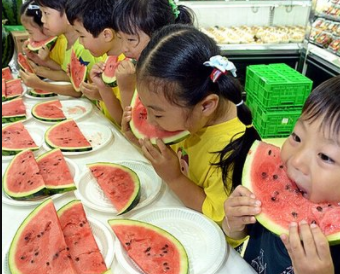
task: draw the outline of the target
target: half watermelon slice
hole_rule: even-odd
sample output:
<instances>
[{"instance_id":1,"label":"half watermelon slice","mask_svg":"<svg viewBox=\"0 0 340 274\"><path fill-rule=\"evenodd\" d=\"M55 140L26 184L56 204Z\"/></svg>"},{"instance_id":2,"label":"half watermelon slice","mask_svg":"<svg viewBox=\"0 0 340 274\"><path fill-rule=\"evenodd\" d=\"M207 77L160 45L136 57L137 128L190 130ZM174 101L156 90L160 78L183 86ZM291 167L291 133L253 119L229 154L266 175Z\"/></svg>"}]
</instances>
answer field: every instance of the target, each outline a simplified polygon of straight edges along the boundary
<instances>
[{"instance_id":1,"label":"half watermelon slice","mask_svg":"<svg viewBox=\"0 0 340 274\"><path fill-rule=\"evenodd\" d=\"M158 227L148 223L134 220L122 219L114 219L107 221L128 255L139 268L143 270L144 273L153 274L165 273L170 274L187 274L189 270L189 260L185 249L181 243L172 235L168 232Z\"/></svg>"},{"instance_id":2,"label":"half watermelon slice","mask_svg":"<svg viewBox=\"0 0 340 274\"><path fill-rule=\"evenodd\" d=\"M104 259L100 251L85 213L82 203L78 200L73 200L58 210L58 215L65 240L75 267L78 273L89 274L101 274L106 272L107 268L105 264Z\"/></svg>"},{"instance_id":3,"label":"half watermelon slice","mask_svg":"<svg viewBox=\"0 0 340 274\"><path fill-rule=\"evenodd\" d=\"M51 148L60 148L61 151L70 152L80 152L93 150L91 145L79 128L76 122L72 119L68 119L68 120L60 122L50 127L45 133L45 141L47 145Z\"/></svg>"},{"instance_id":4,"label":"half watermelon slice","mask_svg":"<svg viewBox=\"0 0 340 274\"><path fill-rule=\"evenodd\" d=\"M8 81L14 79L13 76L9 67L6 67L2 69L2 79L6 81Z\"/></svg>"},{"instance_id":5,"label":"half watermelon slice","mask_svg":"<svg viewBox=\"0 0 340 274\"><path fill-rule=\"evenodd\" d=\"M2 104L2 123L10 123L26 119L26 108L24 103L23 102L22 98L17 98L13 100Z\"/></svg>"},{"instance_id":6,"label":"half watermelon slice","mask_svg":"<svg viewBox=\"0 0 340 274\"><path fill-rule=\"evenodd\" d=\"M96 163L87 165L100 187L103 191L105 195L111 202L117 211L117 215L120 215L126 213L135 207L138 203L140 199L141 191L140 181L138 175L132 170L128 167L112 163Z\"/></svg>"},{"instance_id":7,"label":"half watermelon slice","mask_svg":"<svg viewBox=\"0 0 340 274\"><path fill-rule=\"evenodd\" d=\"M31 89L29 90L28 91L28 95L32 96L33 97L43 98L48 97L53 97L57 96L57 94L52 92L48 92L40 89Z\"/></svg>"},{"instance_id":8,"label":"half watermelon slice","mask_svg":"<svg viewBox=\"0 0 340 274\"><path fill-rule=\"evenodd\" d=\"M264 142L255 141L249 152L244 166L242 183L255 194L255 196L262 202L261 213L255 217L261 224L274 233L279 235L283 234L288 234L288 229L291 222L299 223L302 219L306 221L310 224L315 222L321 229L327 237L330 244L338 244L340 241L340 205L336 203L313 203L306 199L300 191L295 183L288 178L285 168L280 159L280 148Z\"/></svg>"},{"instance_id":9,"label":"half watermelon slice","mask_svg":"<svg viewBox=\"0 0 340 274\"><path fill-rule=\"evenodd\" d=\"M80 84L86 80L87 72L87 66L80 61L77 57L75 52L72 48L71 56L70 65L71 82L73 86L76 91L80 91Z\"/></svg>"},{"instance_id":10,"label":"half watermelon slice","mask_svg":"<svg viewBox=\"0 0 340 274\"><path fill-rule=\"evenodd\" d=\"M63 112L61 102L58 100L51 100L53 101L41 102L43 103L38 103L34 105L31 111L33 117L39 120L47 122L59 122L67 119Z\"/></svg>"},{"instance_id":11,"label":"half watermelon slice","mask_svg":"<svg viewBox=\"0 0 340 274\"><path fill-rule=\"evenodd\" d=\"M30 39L28 41L28 46L27 44L28 49L35 52L40 50L41 48L45 46L46 47L49 49L53 46L58 37L59 36L53 36L41 41L34 41Z\"/></svg>"},{"instance_id":12,"label":"half watermelon slice","mask_svg":"<svg viewBox=\"0 0 340 274\"><path fill-rule=\"evenodd\" d=\"M119 65L118 56L108 56L105 62L105 69L102 74L102 79L104 83L111 87L116 87L117 85L115 73L118 66Z\"/></svg>"},{"instance_id":13,"label":"half watermelon slice","mask_svg":"<svg viewBox=\"0 0 340 274\"><path fill-rule=\"evenodd\" d=\"M9 267L12 274L31 274L35 273L44 274L78 274L74 267L68 250L54 205L51 199L48 199L32 211L20 226L15 235L10 246L9 253Z\"/></svg>"},{"instance_id":14,"label":"half watermelon slice","mask_svg":"<svg viewBox=\"0 0 340 274\"><path fill-rule=\"evenodd\" d=\"M20 52L18 53L18 57L17 61L21 69L25 71L25 72L34 73L34 72L27 58Z\"/></svg>"},{"instance_id":15,"label":"half watermelon slice","mask_svg":"<svg viewBox=\"0 0 340 274\"><path fill-rule=\"evenodd\" d=\"M10 80L5 83L5 99L3 96L3 101L6 101L11 100L18 97L22 95L24 90L21 83L21 79L12 79L14 80Z\"/></svg>"}]
</instances>

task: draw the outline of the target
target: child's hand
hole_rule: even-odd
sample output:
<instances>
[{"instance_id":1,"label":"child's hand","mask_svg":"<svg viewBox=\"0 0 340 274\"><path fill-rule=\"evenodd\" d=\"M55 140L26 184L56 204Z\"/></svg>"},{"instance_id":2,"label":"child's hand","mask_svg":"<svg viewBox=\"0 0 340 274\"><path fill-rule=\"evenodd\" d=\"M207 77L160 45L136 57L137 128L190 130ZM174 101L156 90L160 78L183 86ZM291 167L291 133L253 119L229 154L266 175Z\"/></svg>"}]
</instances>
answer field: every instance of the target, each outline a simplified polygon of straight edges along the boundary
<instances>
[{"instance_id":1,"label":"child's hand","mask_svg":"<svg viewBox=\"0 0 340 274\"><path fill-rule=\"evenodd\" d=\"M138 140L132 132L130 126L129 122L131 121L131 117L132 113L131 114L132 108L131 106L127 106L124 110L121 123L121 130L122 132L126 137L129 140L133 143L139 146L139 142Z\"/></svg>"},{"instance_id":2,"label":"child's hand","mask_svg":"<svg viewBox=\"0 0 340 274\"><path fill-rule=\"evenodd\" d=\"M291 258L295 274L334 274L334 266L331 255L329 245L327 239L318 226L314 224L310 226L304 221L302 221L299 226L295 223L292 223L289 228L289 235L281 234L281 238Z\"/></svg>"},{"instance_id":3,"label":"child's hand","mask_svg":"<svg viewBox=\"0 0 340 274\"><path fill-rule=\"evenodd\" d=\"M80 89L83 94L88 98L92 100L102 100L102 98L99 92L98 88L95 84L91 83L82 82L80 85Z\"/></svg>"},{"instance_id":4,"label":"child's hand","mask_svg":"<svg viewBox=\"0 0 340 274\"><path fill-rule=\"evenodd\" d=\"M97 62L99 63L94 64L90 72L90 77L93 83L97 85L98 88L102 88L107 86L106 85L103 81L102 78L102 74L105 69L105 63L101 62Z\"/></svg>"},{"instance_id":5,"label":"child's hand","mask_svg":"<svg viewBox=\"0 0 340 274\"><path fill-rule=\"evenodd\" d=\"M40 49L39 48L38 55L38 56L41 60L46 61L48 58L50 53L50 49L49 51L48 47L44 46Z\"/></svg>"},{"instance_id":6,"label":"child's hand","mask_svg":"<svg viewBox=\"0 0 340 274\"><path fill-rule=\"evenodd\" d=\"M29 40L25 40L22 46L22 50L24 54L28 54L30 51L28 48Z\"/></svg>"},{"instance_id":7,"label":"child's hand","mask_svg":"<svg viewBox=\"0 0 340 274\"><path fill-rule=\"evenodd\" d=\"M135 89L136 78L135 73L135 66L131 60L124 60L119 63L115 73L117 80L117 85L119 86L120 90L123 90L134 91Z\"/></svg>"},{"instance_id":8,"label":"child's hand","mask_svg":"<svg viewBox=\"0 0 340 274\"><path fill-rule=\"evenodd\" d=\"M37 88L39 88L39 84L41 81L41 80L36 74L27 72L20 70L20 76L24 84L28 87L30 87L34 89Z\"/></svg>"},{"instance_id":9,"label":"child's hand","mask_svg":"<svg viewBox=\"0 0 340 274\"><path fill-rule=\"evenodd\" d=\"M177 155L169 146L165 145L161 139L157 139L156 146L152 144L149 139L140 139L139 141L144 155L152 164L157 174L166 182L171 182L175 181L183 175L181 171L179 160Z\"/></svg>"},{"instance_id":10,"label":"child's hand","mask_svg":"<svg viewBox=\"0 0 340 274\"><path fill-rule=\"evenodd\" d=\"M225 214L225 218L223 222L223 229L227 236L232 237L230 238L238 239L237 234L243 232L244 232L246 224L251 224L256 222L255 216L261 212L261 202L256 199L253 193L243 186L236 186L236 188L225 202L224 207ZM245 236L239 236L243 238Z\"/></svg>"}]
</instances>

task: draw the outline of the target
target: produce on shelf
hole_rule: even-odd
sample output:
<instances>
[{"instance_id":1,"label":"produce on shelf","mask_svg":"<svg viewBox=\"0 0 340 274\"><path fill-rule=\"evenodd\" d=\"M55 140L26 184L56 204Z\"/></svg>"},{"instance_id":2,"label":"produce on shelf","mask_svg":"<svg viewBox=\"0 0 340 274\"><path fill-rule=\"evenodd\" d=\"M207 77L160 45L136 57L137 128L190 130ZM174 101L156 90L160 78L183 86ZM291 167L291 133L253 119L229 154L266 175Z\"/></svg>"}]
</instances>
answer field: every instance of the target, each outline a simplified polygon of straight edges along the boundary
<instances>
[{"instance_id":1,"label":"produce on shelf","mask_svg":"<svg viewBox=\"0 0 340 274\"><path fill-rule=\"evenodd\" d=\"M291 222L299 223L302 219L310 223L316 223L327 237L330 244L336 244L340 242L340 205L337 203L313 203L304 197L302 191L298 189L297 185L288 178L285 168L280 159L280 148L273 145L258 141L255 141L249 152L244 166L242 184L251 190L254 194L261 202L261 213L256 215L256 219L269 230L276 234L289 233L288 229Z\"/></svg>"},{"instance_id":2,"label":"produce on shelf","mask_svg":"<svg viewBox=\"0 0 340 274\"><path fill-rule=\"evenodd\" d=\"M9 25L20 25L20 9L23 2L23 0L2 0L2 20L6 20L6 24Z\"/></svg>"},{"instance_id":3,"label":"produce on shelf","mask_svg":"<svg viewBox=\"0 0 340 274\"><path fill-rule=\"evenodd\" d=\"M13 56L14 50L14 41L11 35L5 28L4 24L2 24L2 68L3 68L7 67Z\"/></svg>"}]
</instances>

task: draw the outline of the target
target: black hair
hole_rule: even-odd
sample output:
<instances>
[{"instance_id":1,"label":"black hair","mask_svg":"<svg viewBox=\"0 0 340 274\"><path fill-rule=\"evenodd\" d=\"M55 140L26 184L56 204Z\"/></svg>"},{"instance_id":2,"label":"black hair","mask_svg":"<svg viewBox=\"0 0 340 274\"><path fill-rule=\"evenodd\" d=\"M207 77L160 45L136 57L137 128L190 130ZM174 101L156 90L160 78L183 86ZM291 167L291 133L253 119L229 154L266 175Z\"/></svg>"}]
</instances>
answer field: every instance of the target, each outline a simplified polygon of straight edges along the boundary
<instances>
[{"instance_id":1,"label":"black hair","mask_svg":"<svg viewBox=\"0 0 340 274\"><path fill-rule=\"evenodd\" d=\"M36 23L41 29L43 26L43 24L41 20L42 16L42 13L39 6L36 1L32 0L31 1L27 1L24 3L23 4L20 9L20 15L23 16L30 17L32 18L34 23Z\"/></svg>"},{"instance_id":2,"label":"black hair","mask_svg":"<svg viewBox=\"0 0 340 274\"><path fill-rule=\"evenodd\" d=\"M65 8L67 0L36 0L36 1L41 7L45 7L53 9L59 11L61 15L63 15L65 11Z\"/></svg>"},{"instance_id":3,"label":"black hair","mask_svg":"<svg viewBox=\"0 0 340 274\"><path fill-rule=\"evenodd\" d=\"M329 129L330 133L339 136L340 134L340 75L331 78L317 86L311 93L307 99L304 105L301 116L303 120L309 121L311 123L317 119L321 117L323 118L322 126L322 130Z\"/></svg>"},{"instance_id":4,"label":"black hair","mask_svg":"<svg viewBox=\"0 0 340 274\"><path fill-rule=\"evenodd\" d=\"M183 5L178 5L176 9L179 13L175 12L169 2L169 0L120 0L115 7L113 17L113 28L116 32L120 31L124 33L135 35L139 29L151 37L154 32L164 26L171 24L179 23L193 25L195 21L195 16L193 11L189 8Z\"/></svg>"},{"instance_id":5,"label":"black hair","mask_svg":"<svg viewBox=\"0 0 340 274\"><path fill-rule=\"evenodd\" d=\"M217 81L213 83L210 76L214 68L203 65L204 62L209 60L212 56L221 55L220 49L214 40L192 26L178 24L164 27L153 35L146 48L142 52L136 67L137 79L137 86L144 85L155 92L162 92L167 100L171 103L191 109L209 94L217 94L220 98L221 107L218 111L222 112L225 102L231 102L238 105L242 100L242 87L238 80L229 74L222 74ZM226 191L230 193L235 187L241 183L241 178L243 166L248 152L255 139L260 140L260 136L252 125L252 116L250 111L245 104L240 104L237 108L237 115L241 122L247 126L245 132L240 132L234 136L231 141L223 150L215 152L219 154L219 161L216 165L222 169L222 179L224 183ZM227 179L232 178L233 186L227 185Z\"/></svg>"},{"instance_id":6,"label":"black hair","mask_svg":"<svg viewBox=\"0 0 340 274\"><path fill-rule=\"evenodd\" d=\"M68 20L72 25L76 21L80 21L83 25L85 29L95 37L96 37L106 28L112 28L112 18L114 6L117 1L115 0L68 0L65 9Z\"/></svg>"}]
</instances>

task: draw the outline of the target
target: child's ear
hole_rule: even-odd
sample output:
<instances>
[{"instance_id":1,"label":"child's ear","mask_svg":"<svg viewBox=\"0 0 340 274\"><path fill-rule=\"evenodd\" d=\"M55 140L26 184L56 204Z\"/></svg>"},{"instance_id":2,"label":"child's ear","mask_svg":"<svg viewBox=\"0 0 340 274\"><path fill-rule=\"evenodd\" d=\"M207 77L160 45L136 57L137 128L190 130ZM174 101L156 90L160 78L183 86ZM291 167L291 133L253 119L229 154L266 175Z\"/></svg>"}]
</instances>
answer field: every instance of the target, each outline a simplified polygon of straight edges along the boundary
<instances>
[{"instance_id":1,"label":"child's ear","mask_svg":"<svg viewBox=\"0 0 340 274\"><path fill-rule=\"evenodd\" d=\"M217 109L219 101L219 96L215 94L210 94L201 101L201 106L202 114L205 116L209 116Z\"/></svg>"},{"instance_id":2,"label":"child's ear","mask_svg":"<svg viewBox=\"0 0 340 274\"><path fill-rule=\"evenodd\" d=\"M114 39L115 39L116 36L114 31L113 30L109 28L105 28L103 31L103 33L105 41L109 42L110 41Z\"/></svg>"}]
</instances>

